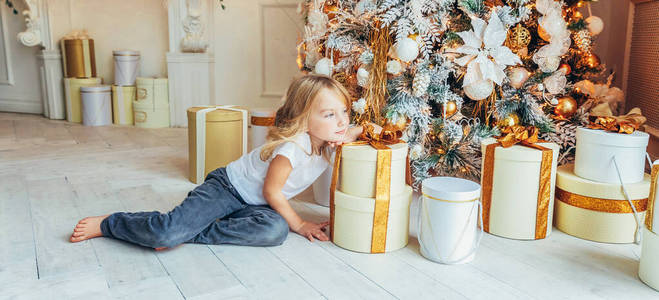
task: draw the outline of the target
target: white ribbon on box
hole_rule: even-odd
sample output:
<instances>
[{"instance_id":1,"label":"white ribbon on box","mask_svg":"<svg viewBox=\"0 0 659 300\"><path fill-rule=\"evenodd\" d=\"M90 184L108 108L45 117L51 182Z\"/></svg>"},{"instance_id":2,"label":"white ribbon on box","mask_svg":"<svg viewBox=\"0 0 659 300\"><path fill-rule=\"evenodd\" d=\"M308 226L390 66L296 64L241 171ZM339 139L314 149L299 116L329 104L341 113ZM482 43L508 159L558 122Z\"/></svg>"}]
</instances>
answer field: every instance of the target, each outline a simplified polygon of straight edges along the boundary
<instances>
[{"instance_id":1,"label":"white ribbon on box","mask_svg":"<svg viewBox=\"0 0 659 300\"><path fill-rule=\"evenodd\" d=\"M248 120L248 110L234 108L236 105L225 105L223 106L201 106L206 108L200 110L195 113L196 129L196 171L195 182L198 183L203 182L205 169L206 127L206 114L212 111L221 109L233 111L237 111L242 113L242 155L247 154L247 142Z\"/></svg>"}]
</instances>

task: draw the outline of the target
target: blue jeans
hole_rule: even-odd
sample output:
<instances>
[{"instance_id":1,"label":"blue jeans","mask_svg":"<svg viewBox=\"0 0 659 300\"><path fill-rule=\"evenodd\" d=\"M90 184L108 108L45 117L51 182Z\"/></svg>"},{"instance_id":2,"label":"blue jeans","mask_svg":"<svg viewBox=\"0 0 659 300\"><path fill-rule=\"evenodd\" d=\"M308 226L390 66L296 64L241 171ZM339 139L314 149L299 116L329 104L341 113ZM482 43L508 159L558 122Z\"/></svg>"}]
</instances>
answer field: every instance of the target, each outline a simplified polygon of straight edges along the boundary
<instances>
[{"instance_id":1,"label":"blue jeans","mask_svg":"<svg viewBox=\"0 0 659 300\"><path fill-rule=\"evenodd\" d=\"M284 218L267 205L252 205L246 204L228 179L225 168L219 168L208 174L203 183L190 192L183 202L168 213L153 212L117 212L107 217L101 224L101 229L103 236L122 240L148 247L156 248L161 247L170 247L183 243L218 244L228 244L252 246L273 246L282 244L290 230Z\"/></svg>"}]
</instances>

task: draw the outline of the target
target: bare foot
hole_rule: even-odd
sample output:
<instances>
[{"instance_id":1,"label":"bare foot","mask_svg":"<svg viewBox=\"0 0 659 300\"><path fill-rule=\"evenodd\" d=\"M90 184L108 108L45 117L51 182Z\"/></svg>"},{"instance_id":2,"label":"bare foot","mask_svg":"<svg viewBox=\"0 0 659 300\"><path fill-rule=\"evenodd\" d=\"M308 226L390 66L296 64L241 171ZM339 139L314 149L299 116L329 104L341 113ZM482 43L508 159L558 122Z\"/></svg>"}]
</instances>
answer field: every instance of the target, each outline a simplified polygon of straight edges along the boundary
<instances>
[{"instance_id":1,"label":"bare foot","mask_svg":"<svg viewBox=\"0 0 659 300\"><path fill-rule=\"evenodd\" d=\"M102 216L87 217L79 221L75 227L73 232L70 238L70 242L78 242L89 239L102 236L102 233L100 227L101 222L109 215L104 215Z\"/></svg>"}]
</instances>

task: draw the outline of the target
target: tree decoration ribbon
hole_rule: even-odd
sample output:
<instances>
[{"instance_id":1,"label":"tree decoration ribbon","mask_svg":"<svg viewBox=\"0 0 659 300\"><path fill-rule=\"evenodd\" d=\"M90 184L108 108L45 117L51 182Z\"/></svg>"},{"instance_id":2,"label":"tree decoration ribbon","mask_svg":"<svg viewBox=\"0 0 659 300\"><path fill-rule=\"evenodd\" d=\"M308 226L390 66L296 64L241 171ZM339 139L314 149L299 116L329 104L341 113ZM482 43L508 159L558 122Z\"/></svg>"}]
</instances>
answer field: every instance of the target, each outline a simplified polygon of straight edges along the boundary
<instances>
[{"instance_id":1,"label":"tree decoration ribbon","mask_svg":"<svg viewBox=\"0 0 659 300\"><path fill-rule=\"evenodd\" d=\"M336 150L331 183L330 188L330 238L334 242L335 200L335 193L338 181L339 171L343 146L370 145L377 150L376 171L376 192L371 243L371 253L384 253L386 249L386 238L390 200L391 174L391 160L392 152L388 145L396 144L401 142L402 132L400 129L385 125L380 133L375 133L374 125L364 124L364 129L358 141L338 146ZM411 180L409 166L409 155L406 164L406 180L409 184Z\"/></svg>"},{"instance_id":2,"label":"tree decoration ribbon","mask_svg":"<svg viewBox=\"0 0 659 300\"><path fill-rule=\"evenodd\" d=\"M631 134L636 130L637 130L646 122L647 118L642 115L640 108L636 107L629 111L626 115L620 116L613 116L610 111L599 112L595 111L589 118L590 122L587 127L591 129L603 130L620 133Z\"/></svg>"},{"instance_id":3,"label":"tree decoration ribbon","mask_svg":"<svg viewBox=\"0 0 659 300\"><path fill-rule=\"evenodd\" d=\"M551 191L551 174L553 155L553 150L536 144L544 141L538 140L538 128L533 126L526 127L519 125L504 128L502 132L504 135L498 138L496 143L489 144L486 148L482 174L482 179L483 229L489 233L490 214L494 177L495 148L500 146L507 148L517 144L542 151L542 157L540 170L536 217L535 234L535 239L542 239L546 237L548 222L548 216Z\"/></svg>"}]
</instances>

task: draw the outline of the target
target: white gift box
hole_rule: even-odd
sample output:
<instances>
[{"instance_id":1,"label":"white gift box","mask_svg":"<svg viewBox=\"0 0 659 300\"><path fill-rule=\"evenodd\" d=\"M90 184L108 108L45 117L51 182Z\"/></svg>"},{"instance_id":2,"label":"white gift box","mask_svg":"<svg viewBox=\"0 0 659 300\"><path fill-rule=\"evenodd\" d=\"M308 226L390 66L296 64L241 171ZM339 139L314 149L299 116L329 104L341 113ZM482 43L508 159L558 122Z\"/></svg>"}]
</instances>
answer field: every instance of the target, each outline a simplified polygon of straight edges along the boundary
<instances>
[{"instance_id":1,"label":"white gift box","mask_svg":"<svg viewBox=\"0 0 659 300\"><path fill-rule=\"evenodd\" d=\"M645 228L643 230L643 237L640 261L639 270L639 278L646 284L655 290L659 290L659 235Z\"/></svg>"},{"instance_id":2,"label":"white gift box","mask_svg":"<svg viewBox=\"0 0 659 300\"><path fill-rule=\"evenodd\" d=\"M139 51L125 50L113 50L114 66L114 84L120 86L126 86L135 85L135 81L137 76L139 72L140 52Z\"/></svg>"},{"instance_id":3,"label":"white gift box","mask_svg":"<svg viewBox=\"0 0 659 300\"><path fill-rule=\"evenodd\" d=\"M620 184L597 182L580 177L573 173L574 165L563 165L557 169L555 216L555 224L558 229L568 234L579 238L606 243L634 243L636 236L636 232L642 228L638 226L643 219L649 190L649 175L641 182L625 184L627 194L633 202L638 216L638 224L630 205Z\"/></svg>"},{"instance_id":4,"label":"white gift box","mask_svg":"<svg viewBox=\"0 0 659 300\"><path fill-rule=\"evenodd\" d=\"M339 183L337 189L344 193L358 197L373 198L376 196L376 172L377 150L369 145L349 145L342 148L342 159L340 171ZM391 149L391 176L390 195L396 195L401 194L404 190L406 186L405 180L406 162L408 147L406 143L400 143L387 146Z\"/></svg>"},{"instance_id":5,"label":"white gift box","mask_svg":"<svg viewBox=\"0 0 659 300\"><path fill-rule=\"evenodd\" d=\"M96 85L98 86L81 87L80 90L82 106L82 123L86 126L103 126L112 124L111 91L111 86L107 85Z\"/></svg>"},{"instance_id":6,"label":"white gift box","mask_svg":"<svg viewBox=\"0 0 659 300\"><path fill-rule=\"evenodd\" d=\"M621 183L614 162L614 158L621 175L623 183L632 183L642 181L644 174L644 166L646 154L646 149L649 140L649 136L646 132L635 131L631 134L623 134L584 128L578 128L576 134L576 147L575 166L574 171L577 176L594 181L609 183Z\"/></svg>"},{"instance_id":7,"label":"white gift box","mask_svg":"<svg viewBox=\"0 0 659 300\"><path fill-rule=\"evenodd\" d=\"M418 236L420 245L420 251L423 256L433 261L446 264L466 263L474 259L476 250L482 234L478 234L478 223L480 191L480 185L468 180L450 177L432 177L425 179L422 183L422 193L420 205L420 212Z\"/></svg>"},{"instance_id":8,"label":"white gift box","mask_svg":"<svg viewBox=\"0 0 659 300\"><path fill-rule=\"evenodd\" d=\"M499 146L494 149L494 158L492 182L489 187L482 175L481 184L483 191L483 214L485 231L498 236L515 239L530 240L542 238L536 235L536 227L540 221L545 224L546 230L539 235L546 237L551 233L554 202L554 191L556 176L556 171L559 146L554 143L537 143L535 144L552 150L551 169L549 186L547 207L539 207L540 178L541 178L542 151L526 146L516 145L506 148ZM496 143L495 139L489 138L482 141L481 145L483 156L483 170L481 174L485 174L487 150L488 145ZM545 209L546 215L542 220L537 214L541 209ZM491 198L488 205L487 192L491 188Z\"/></svg>"},{"instance_id":9,"label":"white gift box","mask_svg":"<svg viewBox=\"0 0 659 300\"><path fill-rule=\"evenodd\" d=\"M372 245L375 198L369 198L354 196L336 190L335 193L334 223L333 242L340 247L353 251L367 253L371 253ZM387 222L385 252L389 252L397 250L406 246L408 242L409 224L409 208L412 198L413 189L409 186L405 186L402 192L397 195L392 195L390 199Z\"/></svg>"},{"instance_id":10,"label":"white gift box","mask_svg":"<svg viewBox=\"0 0 659 300\"><path fill-rule=\"evenodd\" d=\"M250 110L250 135L249 139L250 151L266 143L267 134L268 134L269 127L274 125L275 112L273 109L261 108L258 108Z\"/></svg>"}]
</instances>

